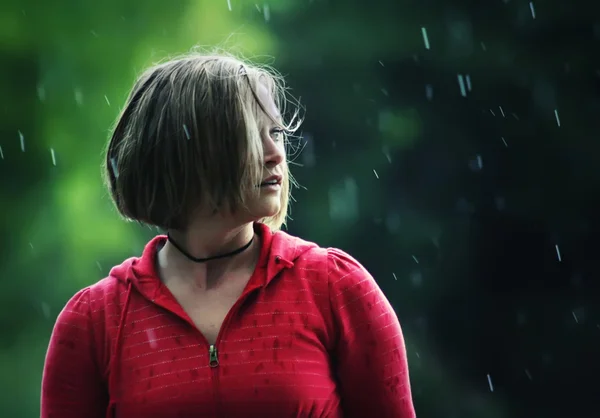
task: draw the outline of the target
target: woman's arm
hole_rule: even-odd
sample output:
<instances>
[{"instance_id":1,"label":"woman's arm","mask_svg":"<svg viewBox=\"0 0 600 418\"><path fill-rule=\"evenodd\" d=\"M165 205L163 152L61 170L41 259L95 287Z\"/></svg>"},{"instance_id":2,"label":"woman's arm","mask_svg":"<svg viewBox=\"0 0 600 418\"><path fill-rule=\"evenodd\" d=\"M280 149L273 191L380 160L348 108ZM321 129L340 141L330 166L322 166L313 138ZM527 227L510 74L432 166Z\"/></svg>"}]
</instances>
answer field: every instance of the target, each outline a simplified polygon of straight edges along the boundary
<instances>
[{"instance_id":1,"label":"woman's arm","mask_svg":"<svg viewBox=\"0 0 600 418\"><path fill-rule=\"evenodd\" d=\"M52 333L46 357L43 373L41 399L41 418L105 418L108 401L106 387L101 375L97 362L95 341L93 337L93 323L91 316L89 289L84 289L76 294L67 304L58 317Z\"/></svg>"},{"instance_id":2,"label":"woman's arm","mask_svg":"<svg viewBox=\"0 0 600 418\"><path fill-rule=\"evenodd\" d=\"M415 418L411 392L406 352L402 333L398 319L393 309L371 275L355 260L347 254L337 249L328 249L328 268L330 292L333 313L338 331L338 338L334 361L339 379L342 405L345 418L362 418L370 416L381 418Z\"/></svg>"}]
</instances>

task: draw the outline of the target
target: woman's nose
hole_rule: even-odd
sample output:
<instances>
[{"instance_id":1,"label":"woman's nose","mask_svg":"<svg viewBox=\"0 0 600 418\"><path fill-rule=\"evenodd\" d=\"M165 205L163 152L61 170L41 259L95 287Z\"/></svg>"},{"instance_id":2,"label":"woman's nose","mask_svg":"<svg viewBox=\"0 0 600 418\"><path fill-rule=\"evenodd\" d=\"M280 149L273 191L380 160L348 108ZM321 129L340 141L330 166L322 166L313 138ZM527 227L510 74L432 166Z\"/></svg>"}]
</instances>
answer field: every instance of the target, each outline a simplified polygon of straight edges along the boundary
<instances>
[{"instance_id":1,"label":"woman's nose","mask_svg":"<svg viewBox=\"0 0 600 418\"><path fill-rule=\"evenodd\" d=\"M281 144L274 141L270 138L265 140L264 151L265 165L268 167L273 167L278 165L282 163L285 159L285 152L282 142Z\"/></svg>"}]
</instances>

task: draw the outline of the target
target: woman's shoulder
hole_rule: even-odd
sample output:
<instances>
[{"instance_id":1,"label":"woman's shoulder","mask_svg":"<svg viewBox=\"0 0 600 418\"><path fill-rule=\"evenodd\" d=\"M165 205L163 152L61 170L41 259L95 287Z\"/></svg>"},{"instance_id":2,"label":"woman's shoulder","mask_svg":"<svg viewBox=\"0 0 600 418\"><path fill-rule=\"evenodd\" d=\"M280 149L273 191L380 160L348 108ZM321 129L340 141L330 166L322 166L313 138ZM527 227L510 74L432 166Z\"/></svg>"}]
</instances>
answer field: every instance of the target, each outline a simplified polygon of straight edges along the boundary
<instances>
[{"instance_id":1,"label":"woman's shoulder","mask_svg":"<svg viewBox=\"0 0 600 418\"><path fill-rule=\"evenodd\" d=\"M305 267L320 270L321 270L330 277L335 277L346 274L350 272L357 272L368 273L362 264L354 257L342 249L334 247L323 247L315 245L308 249L296 259Z\"/></svg>"},{"instance_id":2,"label":"woman's shoulder","mask_svg":"<svg viewBox=\"0 0 600 418\"><path fill-rule=\"evenodd\" d=\"M283 258L293 262L295 271L313 272L312 277L316 276L330 285L334 285L342 280L345 282L354 282L366 279L372 279L369 273L360 262L347 252L337 247L323 247L313 242L279 232L279 245L275 245L276 248L275 253L283 255Z\"/></svg>"},{"instance_id":3,"label":"woman's shoulder","mask_svg":"<svg viewBox=\"0 0 600 418\"><path fill-rule=\"evenodd\" d=\"M63 315L69 313L76 315L94 316L112 307L116 308L122 295L127 291L127 284L115 274L115 269L120 269L122 266L131 265L135 259L131 258L126 260L121 264L112 268L109 274L103 278L85 287L78 290L68 300L63 309Z\"/></svg>"},{"instance_id":4,"label":"woman's shoulder","mask_svg":"<svg viewBox=\"0 0 600 418\"><path fill-rule=\"evenodd\" d=\"M350 321L361 322L366 321L372 308L378 306L389 311L389 304L378 284L366 268L350 254L339 248L314 246L299 256L292 268L294 278L295 286L303 286L314 295L321 296L325 298L330 309L329 313L325 312L331 319L336 318L340 321ZM324 304L318 304L323 308Z\"/></svg>"},{"instance_id":5,"label":"woman's shoulder","mask_svg":"<svg viewBox=\"0 0 600 418\"><path fill-rule=\"evenodd\" d=\"M319 281L327 286L330 298L350 300L362 298L372 293L380 293L379 287L372 275L359 261L347 252L339 248L333 247L325 247L315 246L306 252L300 259L299 268L308 271L316 272Z\"/></svg>"},{"instance_id":6,"label":"woman's shoulder","mask_svg":"<svg viewBox=\"0 0 600 418\"><path fill-rule=\"evenodd\" d=\"M270 243L271 249L271 253L280 256L284 259L310 267L314 269L319 269L326 270L333 267L332 274L336 274L337 270L352 269L365 269L354 257L343 250L335 247L324 247L312 241L301 238L287 233L283 231L278 231L274 233Z\"/></svg>"}]
</instances>

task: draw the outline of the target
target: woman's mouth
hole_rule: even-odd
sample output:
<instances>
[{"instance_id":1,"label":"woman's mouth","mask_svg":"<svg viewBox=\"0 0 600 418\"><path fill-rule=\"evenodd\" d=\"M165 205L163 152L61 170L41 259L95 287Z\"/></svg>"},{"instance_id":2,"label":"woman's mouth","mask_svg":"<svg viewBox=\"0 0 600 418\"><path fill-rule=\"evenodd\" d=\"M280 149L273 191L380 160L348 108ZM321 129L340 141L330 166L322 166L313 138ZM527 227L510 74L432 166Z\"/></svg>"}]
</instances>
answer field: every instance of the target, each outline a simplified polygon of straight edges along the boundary
<instances>
[{"instance_id":1,"label":"woman's mouth","mask_svg":"<svg viewBox=\"0 0 600 418\"><path fill-rule=\"evenodd\" d=\"M282 180L281 176L273 176L268 178L264 181L258 186L256 186L261 188L262 189L280 190Z\"/></svg>"}]
</instances>

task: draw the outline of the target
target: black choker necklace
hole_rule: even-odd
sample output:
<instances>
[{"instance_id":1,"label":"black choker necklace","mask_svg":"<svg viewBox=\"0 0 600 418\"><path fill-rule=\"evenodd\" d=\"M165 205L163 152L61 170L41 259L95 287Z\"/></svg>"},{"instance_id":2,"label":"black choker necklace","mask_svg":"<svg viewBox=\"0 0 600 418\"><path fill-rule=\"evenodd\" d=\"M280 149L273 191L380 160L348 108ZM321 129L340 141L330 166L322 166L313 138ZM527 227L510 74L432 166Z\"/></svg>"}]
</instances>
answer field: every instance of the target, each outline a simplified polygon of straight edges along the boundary
<instances>
[{"instance_id":1,"label":"black choker necklace","mask_svg":"<svg viewBox=\"0 0 600 418\"><path fill-rule=\"evenodd\" d=\"M231 252L210 257L204 258L197 258L193 256L181 247L178 243L174 241L170 234L167 234L168 241L179 251L187 258L192 261L197 263L201 263L213 260L229 257L236 255L246 250L252 244L254 239L254 234L250 241L242 247L235 250Z\"/></svg>"}]
</instances>

